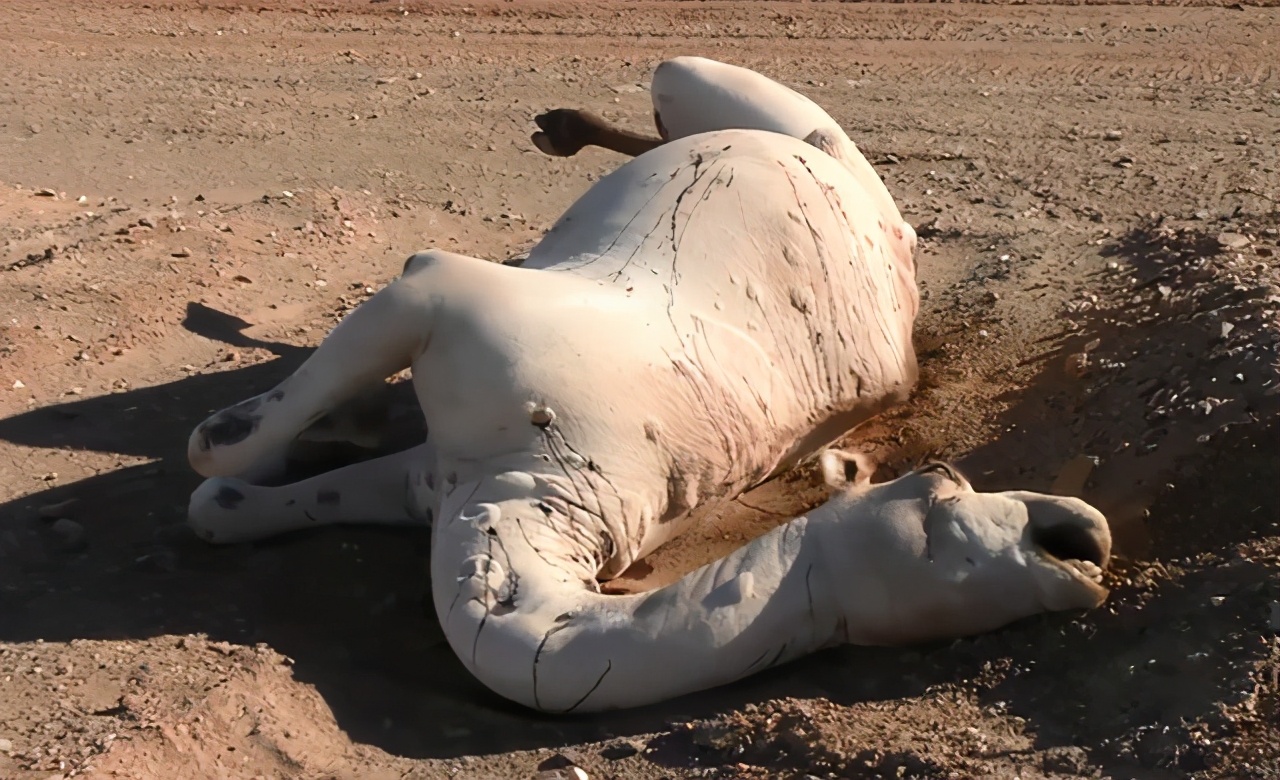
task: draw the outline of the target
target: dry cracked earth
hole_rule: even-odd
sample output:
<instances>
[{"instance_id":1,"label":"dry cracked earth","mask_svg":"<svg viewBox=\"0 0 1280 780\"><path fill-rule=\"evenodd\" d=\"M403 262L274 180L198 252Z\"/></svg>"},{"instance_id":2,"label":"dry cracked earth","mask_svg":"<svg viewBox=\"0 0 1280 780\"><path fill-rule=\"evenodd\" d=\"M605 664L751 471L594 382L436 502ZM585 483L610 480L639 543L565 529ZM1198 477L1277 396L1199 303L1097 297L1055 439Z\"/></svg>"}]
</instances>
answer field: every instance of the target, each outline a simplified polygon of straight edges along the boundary
<instances>
[{"instance_id":1,"label":"dry cracked earth","mask_svg":"<svg viewBox=\"0 0 1280 780\"><path fill-rule=\"evenodd\" d=\"M0 657L0 778L522 778L580 769L592 778L732 777L965 778L1280 778L1280 78L1280 9L1273 4L874 4L819 2L284 0L179 2L6 0L0 19ZM427 533L335 528L232 549L203 546L183 528L186 497L198 481L184 461L187 432L209 412L266 388L297 365L339 317L393 277L411 251L436 246L498 260L522 250L619 157L597 149L565 161L542 157L527 140L537 111L584 106L638 130L649 127L648 73L661 58L692 52L753 67L808 94L832 111L878 169L921 236L919 345L926 376L912 402L850 437L881 460L885 477L934 455L954 459L982 490L1016 485L1084 496L1108 513L1118 542L1112 599L1100 610L1031 619L995 633L931 647L834 649L734 685L634 712L580 718L541 718L488 695L451 656L426 597ZM698 537L659 552L619 586L649 588L821 501L816 477L804 470L757 490Z\"/></svg>"}]
</instances>

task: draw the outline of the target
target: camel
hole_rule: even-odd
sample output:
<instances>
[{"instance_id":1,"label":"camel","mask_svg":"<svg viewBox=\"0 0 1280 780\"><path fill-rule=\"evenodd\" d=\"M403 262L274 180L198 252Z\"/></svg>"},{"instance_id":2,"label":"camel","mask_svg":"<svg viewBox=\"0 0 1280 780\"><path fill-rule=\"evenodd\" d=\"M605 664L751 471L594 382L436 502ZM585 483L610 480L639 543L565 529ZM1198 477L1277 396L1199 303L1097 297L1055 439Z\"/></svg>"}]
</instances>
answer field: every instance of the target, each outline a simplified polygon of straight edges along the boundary
<instances>
[{"instance_id":1,"label":"camel","mask_svg":"<svg viewBox=\"0 0 1280 780\"><path fill-rule=\"evenodd\" d=\"M1105 517L1083 501L1025 492L979 493L949 464L930 464L888 482L872 484L866 460L828 445L883 410L906 400L918 378L911 334L918 308L912 233L876 174L836 122L808 99L752 71L692 57L660 64L652 84L661 142L627 147L637 156L594 184L555 224L518 267L435 250L412 255L398 278L348 315L295 373L273 388L209 416L189 436L188 460L206 480L190 498L189 525L211 543L233 543L330 523L431 524L431 594L444 635L465 667L488 688L513 701L546 713L577 713L639 706L728 683L829 646L846 643L892 645L978 633L1045 611L1094 607L1108 596L1100 581L1111 547ZM825 504L665 587L641 594L602 594L599 584L715 514L743 493L817 456L832 494ZM426 441L394 454L350 464L291 484L265 485L259 479L314 422L406 367L427 426ZM544 122L535 143L563 153L571 137Z\"/></svg>"}]
</instances>

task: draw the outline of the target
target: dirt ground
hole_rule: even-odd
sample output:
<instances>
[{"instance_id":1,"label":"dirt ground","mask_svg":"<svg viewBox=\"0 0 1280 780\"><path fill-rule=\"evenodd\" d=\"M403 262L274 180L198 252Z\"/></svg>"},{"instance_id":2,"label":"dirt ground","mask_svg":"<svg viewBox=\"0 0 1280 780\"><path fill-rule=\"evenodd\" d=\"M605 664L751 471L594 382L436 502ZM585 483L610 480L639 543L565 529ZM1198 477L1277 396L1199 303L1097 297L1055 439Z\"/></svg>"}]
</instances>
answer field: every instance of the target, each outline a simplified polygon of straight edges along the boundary
<instances>
[{"instance_id":1,"label":"dirt ground","mask_svg":"<svg viewBox=\"0 0 1280 780\"><path fill-rule=\"evenodd\" d=\"M1280 8L1257 6L874 4L767 2L417 2L342 0L166 3L5 0L0 24L0 777L525 778L574 762L592 777L1280 778L1280 138ZM929 456L953 457L981 490L1013 486L1080 494L1108 512L1118 544L1112 598L1101 610L1033 619L992 634L927 648L831 650L734 685L634 712L564 719L537 716L502 702L470 679L444 642L426 594L427 533L338 528L228 549L200 544L182 526L187 496L198 482L183 455L189 430L211 411L265 389L297 365L340 316L394 276L410 252L434 246L499 259L528 247L562 210L621 158L596 149L567 161L542 157L527 140L537 111L583 105L640 130L650 127L647 74L662 57L698 53L756 68L814 97L840 121L878 169L921 237L918 342L926 376L913 402L852 436L883 459L886 477ZM804 470L755 491L699 537L659 552L623 584L634 589L666 580L822 500L813 473Z\"/></svg>"}]
</instances>

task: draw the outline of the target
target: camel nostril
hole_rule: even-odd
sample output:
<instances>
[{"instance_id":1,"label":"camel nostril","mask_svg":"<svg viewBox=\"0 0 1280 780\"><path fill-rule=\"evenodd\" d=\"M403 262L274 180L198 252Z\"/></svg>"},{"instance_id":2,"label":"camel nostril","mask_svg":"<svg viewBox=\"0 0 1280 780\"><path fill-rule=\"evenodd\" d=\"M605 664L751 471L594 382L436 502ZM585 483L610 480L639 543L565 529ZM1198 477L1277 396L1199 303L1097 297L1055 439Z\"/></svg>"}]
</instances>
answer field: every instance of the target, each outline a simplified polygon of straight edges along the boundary
<instances>
[{"instance_id":1,"label":"camel nostril","mask_svg":"<svg viewBox=\"0 0 1280 780\"><path fill-rule=\"evenodd\" d=\"M1077 560L1088 561L1101 567L1105 565L1107 554L1091 529L1066 522L1046 527L1036 526L1031 529L1031 540L1039 549L1060 560Z\"/></svg>"}]
</instances>

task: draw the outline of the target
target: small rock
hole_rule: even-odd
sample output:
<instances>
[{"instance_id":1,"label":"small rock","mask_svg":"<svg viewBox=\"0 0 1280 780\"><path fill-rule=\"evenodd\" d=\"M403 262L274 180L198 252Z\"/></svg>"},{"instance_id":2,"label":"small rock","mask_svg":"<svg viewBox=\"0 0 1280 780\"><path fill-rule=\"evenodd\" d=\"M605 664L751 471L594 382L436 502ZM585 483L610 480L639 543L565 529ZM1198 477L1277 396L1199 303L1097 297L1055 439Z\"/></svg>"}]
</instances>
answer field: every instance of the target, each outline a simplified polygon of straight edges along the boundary
<instances>
[{"instance_id":1,"label":"small rock","mask_svg":"<svg viewBox=\"0 0 1280 780\"><path fill-rule=\"evenodd\" d=\"M182 247L182 248L171 253L172 256L176 258L185 258L191 256L191 250L186 247Z\"/></svg>"},{"instance_id":2,"label":"small rock","mask_svg":"<svg viewBox=\"0 0 1280 780\"><path fill-rule=\"evenodd\" d=\"M1223 322L1221 324L1220 337L1225 340L1235 328L1234 324L1230 322Z\"/></svg>"},{"instance_id":3,"label":"small rock","mask_svg":"<svg viewBox=\"0 0 1280 780\"><path fill-rule=\"evenodd\" d=\"M58 519L67 517L69 511L79 500L75 498L70 498L56 503L43 505L38 508L37 512L40 517L46 519Z\"/></svg>"},{"instance_id":4,"label":"small rock","mask_svg":"<svg viewBox=\"0 0 1280 780\"><path fill-rule=\"evenodd\" d=\"M1082 378L1088 374L1091 362L1087 352L1069 354L1064 362L1064 371L1071 377L1077 379Z\"/></svg>"},{"instance_id":5,"label":"small rock","mask_svg":"<svg viewBox=\"0 0 1280 780\"><path fill-rule=\"evenodd\" d=\"M1104 138L1109 141L1120 141L1123 137L1123 131L1116 129L1106 130L1104 134Z\"/></svg>"},{"instance_id":6,"label":"small rock","mask_svg":"<svg viewBox=\"0 0 1280 780\"><path fill-rule=\"evenodd\" d=\"M237 362L240 360L241 356L239 352L233 350L227 352L223 357L223 362Z\"/></svg>"},{"instance_id":7,"label":"small rock","mask_svg":"<svg viewBox=\"0 0 1280 780\"><path fill-rule=\"evenodd\" d=\"M1047 771L1057 773L1066 773L1080 775L1087 775L1090 768L1089 756L1084 749L1075 746L1052 747L1043 752L1042 767Z\"/></svg>"},{"instance_id":8,"label":"small rock","mask_svg":"<svg viewBox=\"0 0 1280 780\"><path fill-rule=\"evenodd\" d=\"M381 85L387 85L395 83L399 79L396 77L380 77L376 79L376 84Z\"/></svg>"},{"instance_id":9,"label":"small rock","mask_svg":"<svg viewBox=\"0 0 1280 780\"><path fill-rule=\"evenodd\" d=\"M7 739L0 738L0 752L7 753L13 750L13 745L11 741Z\"/></svg>"},{"instance_id":10,"label":"small rock","mask_svg":"<svg viewBox=\"0 0 1280 780\"><path fill-rule=\"evenodd\" d=\"M1230 250L1236 250L1244 248L1250 245L1251 241L1248 237L1238 233L1225 232L1219 234L1216 238L1217 242L1224 248Z\"/></svg>"},{"instance_id":11,"label":"small rock","mask_svg":"<svg viewBox=\"0 0 1280 780\"><path fill-rule=\"evenodd\" d=\"M1060 496L1081 497L1088 478L1097 464L1096 458L1084 455L1077 455L1064 465L1050 489L1050 493Z\"/></svg>"},{"instance_id":12,"label":"small rock","mask_svg":"<svg viewBox=\"0 0 1280 780\"><path fill-rule=\"evenodd\" d=\"M61 518L54 522L51 529L60 539L65 549L70 550L81 549L85 544L85 534L83 526L78 522L65 518Z\"/></svg>"},{"instance_id":13,"label":"small rock","mask_svg":"<svg viewBox=\"0 0 1280 780\"><path fill-rule=\"evenodd\" d=\"M56 197L57 195L56 190L49 188L40 188L35 191L35 195L45 197Z\"/></svg>"},{"instance_id":14,"label":"small rock","mask_svg":"<svg viewBox=\"0 0 1280 780\"><path fill-rule=\"evenodd\" d=\"M619 760L639 754L643 751L643 744L628 740L623 740L605 747L601 752L602 757L611 760Z\"/></svg>"},{"instance_id":15,"label":"small rock","mask_svg":"<svg viewBox=\"0 0 1280 780\"><path fill-rule=\"evenodd\" d=\"M134 559L133 568L137 571L171 573L178 569L178 556L173 550L163 547Z\"/></svg>"},{"instance_id":16,"label":"small rock","mask_svg":"<svg viewBox=\"0 0 1280 780\"><path fill-rule=\"evenodd\" d=\"M25 387L25 384L20 380L14 380L12 387L14 389L21 389Z\"/></svg>"}]
</instances>

